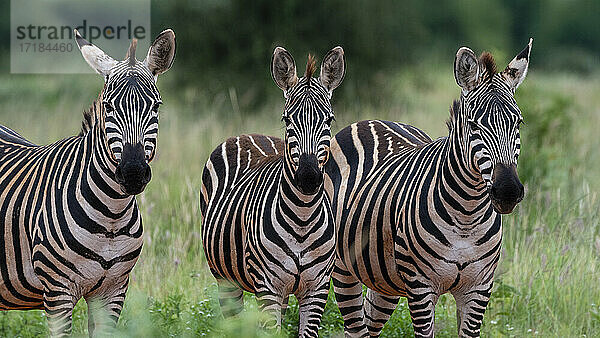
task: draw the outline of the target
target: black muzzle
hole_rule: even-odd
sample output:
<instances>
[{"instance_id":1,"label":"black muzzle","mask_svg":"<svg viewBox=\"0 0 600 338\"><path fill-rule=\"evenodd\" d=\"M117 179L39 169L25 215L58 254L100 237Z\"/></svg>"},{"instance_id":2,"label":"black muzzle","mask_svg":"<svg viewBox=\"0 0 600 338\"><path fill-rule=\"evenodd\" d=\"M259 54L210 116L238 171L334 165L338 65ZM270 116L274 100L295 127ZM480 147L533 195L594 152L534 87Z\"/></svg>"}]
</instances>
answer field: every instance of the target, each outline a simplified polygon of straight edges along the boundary
<instances>
[{"instance_id":1,"label":"black muzzle","mask_svg":"<svg viewBox=\"0 0 600 338\"><path fill-rule=\"evenodd\" d=\"M145 187L151 181L151 169L146 160L144 149L141 143L134 145L126 143L123 148L121 159L115 171L115 181L120 184L122 190L125 194L132 195L136 195L144 191Z\"/></svg>"},{"instance_id":2,"label":"black muzzle","mask_svg":"<svg viewBox=\"0 0 600 338\"><path fill-rule=\"evenodd\" d=\"M319 168L316 155L312 154L302 154L299 159L298 169L295 174L295 179L297 187L303 194L312 195L318 192L323 183L323 174Z\"/></svg>"},{"instance_id":3,"label":"black muzzle","mask_svg":"<svg viewBox=\"0 0 600 338\"><path fill-rule=\"evenodd\" d=\"M512 212L514 208L524 197L524 187L520 181L517 173L515 165L496 164L493 172L492 179L493 183L489 190L492 205L496 212L503 214L507 214Z\"/></svg>"}]
</instances>

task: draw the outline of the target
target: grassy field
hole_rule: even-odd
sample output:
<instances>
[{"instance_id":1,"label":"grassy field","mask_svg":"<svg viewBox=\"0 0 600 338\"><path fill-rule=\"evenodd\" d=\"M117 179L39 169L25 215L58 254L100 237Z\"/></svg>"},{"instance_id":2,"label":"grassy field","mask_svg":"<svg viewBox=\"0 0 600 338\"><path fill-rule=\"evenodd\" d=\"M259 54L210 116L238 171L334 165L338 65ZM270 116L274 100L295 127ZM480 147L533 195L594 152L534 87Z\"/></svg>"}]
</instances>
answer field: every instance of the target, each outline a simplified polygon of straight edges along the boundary
<instances>
[{"instance_id":1,"label":"grassy field","mask_svg":"<svg viewBox=\"0 0 600 338\"><path fill-rule=\"evenodd\" d=\"M533 68L516 96L525 118L519 172L527 190L525 200L504 221L503 253L491 301L486 313L483 329L484 336L600 337L600 219L599 214L600 150L600 77L562 74L545 74ZM145 242L141 257L131 276L131 285L115 336L262 336L268 333L255 330L260 315L251 297L245 297L247 310L235 321L223 321L216 298L216 284L208 270L202 253L199 201L201 170L210 151L227 137L246 132L282 135L283 129L279 120L284 98L249 112L244 105L245 92L238 87L217 95L208 95L203 88L168 89L176 86L167 73L159 82L163 99L157 158L153 164L153 179L146 191L138 197L143 213ZM99 76L4 76L0 76L0 123L11 127L39 145L78 133L82 112L97 95L103 84ZM334 132L355 121L370 118L396 120L416 125L435 137L447 135L445 121L451 101L460 94L449 67L442 65L443 72L427 72L428 66L375 77L379 90L364 94L358 92L335 101L336 115ZM0 312L0 336L34 336L48 333L42 311ZM436 314L437 336L456 336L455 304L452 296L446 295L440 299ZM383 337L412 336L410 318L404 300L384 330ZM324 336L340 335L343 323L331 296L320 333ZM74 316L74 334L87 335L86 307L83 301L78 304ZM282 334L293 336L297 331L297 308L292 298ZM343 85L359 89L358 80L347 79ZM365 99L366 94L381 96L381 101ZM281 95L274 84L272 92Z\"/></svg>"}]
</instances>

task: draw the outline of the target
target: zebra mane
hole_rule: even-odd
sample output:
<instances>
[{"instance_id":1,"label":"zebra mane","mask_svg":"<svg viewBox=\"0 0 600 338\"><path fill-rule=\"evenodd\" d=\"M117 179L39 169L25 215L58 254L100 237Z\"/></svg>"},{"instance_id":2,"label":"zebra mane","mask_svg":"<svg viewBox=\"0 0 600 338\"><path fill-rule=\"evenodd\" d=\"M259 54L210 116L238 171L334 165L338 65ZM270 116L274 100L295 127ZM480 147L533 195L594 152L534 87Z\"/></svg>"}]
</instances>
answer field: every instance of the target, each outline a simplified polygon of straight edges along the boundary
<instances>
[{"instance_id":1,"label":"zebra mane","mask_svg":"<svg viewBox=\"0 0 600 338\"><path fill-rule=\"evenodd\" d=\"M483 52L479 58L479 64L483 65L489 77L487 78L491 79L492 76L497 73L497 67L494 59L490 52Z\"/></svg>"},{"instance_id":2,"label":"zebra mane","mask_svg":"<svg viewBox=\"0 0 600 338\"><path fill-rule=\"evenodd\" d=\"M125 60L129 59L128 62L129 66L134 66L136 63L136 56L135 58L137 43L137 39L132 39L132 40L126 55Z\"/></svg>"},{"instance_id":3,"label":"zebra mane","mask_svg":"<svg viewBox=\"0 0 600 338\"><path fill-rule=\"evenodd\" d=\"M449 132L451 132L453 128L453 124L456 118L456 114L457 114L460 108L460 104L458 100L455 99L450 107L449 112L450 112L450 116L445 122Z\"/></svg>"},{"instance_id":4,"label":"zebra mane","mask_svg":"<svg viewBox=\"0 0 600 338\"><path fill-rule=\"evenodd\" d=\"M100 116L102 109L102 100L101 98L104 91L104 87L102 91L99 95L98 98L94 100L88 109L83 111L83 119L81 125L81 129L78 135L80 137L86 135L93 127Z\"/></svg>"},{"instance_id":5,"label":"zebra mane","mask_svg":"<svg viewBox=\"0 0 600 338\"><path fill-rule=\"evenodd\" d=\"M307 64L306 68L305 77L306 78L308 87L310 87L310 85L311 79L316 69L316 59L310 54L308 54Z\"/></svg>"}]
</instances>

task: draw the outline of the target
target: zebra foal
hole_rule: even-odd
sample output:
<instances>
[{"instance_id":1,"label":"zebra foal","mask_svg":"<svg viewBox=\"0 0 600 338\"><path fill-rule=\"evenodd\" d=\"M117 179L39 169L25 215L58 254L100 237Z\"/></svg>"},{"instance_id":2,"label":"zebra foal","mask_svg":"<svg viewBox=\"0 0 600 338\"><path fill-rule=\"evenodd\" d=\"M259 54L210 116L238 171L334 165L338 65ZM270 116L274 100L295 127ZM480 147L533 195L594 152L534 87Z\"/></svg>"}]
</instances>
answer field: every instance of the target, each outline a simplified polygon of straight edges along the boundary
<instances>
[{"instance_id":1,"label":"zebra foal","mask_svg":"<svg viewBox=\"0 0 600 338\"><path fill-rule=\"evenodd\" d=\"M158 127L158 108L162 101L156 85L157 76L168 70L173 62L175 50L175 36L172 30L164 30L153 42L144 61L138 61L135 56L137 41L133 40L124 61L116 61L75 32L76 41L83 56L89 65L105 79L104 88L84 116L81 133L46 146L37 146L5 126L0 127L0 310L45 309L51 336L63 336L71 333L73 307L82 296L88 303L88 326L90 336L102 331L103 327L115 325L122 309L130 273L142 249L142 222L135 195L143 191L151 176L150 163L154 157ZM102 310L110 319L100 316Z\"/></svg>"},{"instance_id":2,"label":"zebra foal","mask_svg":"<svg viewBox=\"0 0 600 338\"><path fill-rule=\"evenodd\" d=\"M407 297L416 337L434 336L434 309L439 295L451 292L457 303L458 336L477 337L492 288L493 279L501 248L501 214L510 213L523 198L524 190L516 171L520 147L519 127L522 122L522 116L513 95L527 73L532 40L528 46L513 59L504 71L498 73L492 56L485 52L479 58L467 47L459 48L455 58L454 71L456 82L462 88L460 99L452 104L448 137L433 140L414 126L393 122L372 120L355 123L340 131L331 142L331 158L326 167L326 191L331 200L336 226L336 264L332 275L335 293L348 336L377 336L395 308L400 297ZM364 303L362 291L363 284L368 287Z\"/></svg>"},{"instance_id":3,"label":"zebra foal","mask_svg":"<svg viewBox=\"0 0 600 338\"><path fill-rule=\"evenodd\" d=\"M272 78L285 95L285 106L282 119L285 123L285 139L260 135L244 135L230 138L215 149L206 163L202 178L201 209L203 220L203 245L208 264L218 283L221 307L226 318L241 311L243 304L243 290L255 293L260 307L272 315L272 326L280 327L283 306L287 305L288 294L294 294L298 298L300 318L299 335L316 337L328 294L330 277L334 261L334 226L329 201L323 191L324 166L329 157L330 137L330 126L334 116L330 101L333 90L341 83L345 73L344 53L341 47L334 48L325 57L321 66L319 78L312 78L315 68L315 60L309 55L305 76L298 79L294 58L284 49L278 46L274 51L271 67Z\"/></svg>"}]
</instances>

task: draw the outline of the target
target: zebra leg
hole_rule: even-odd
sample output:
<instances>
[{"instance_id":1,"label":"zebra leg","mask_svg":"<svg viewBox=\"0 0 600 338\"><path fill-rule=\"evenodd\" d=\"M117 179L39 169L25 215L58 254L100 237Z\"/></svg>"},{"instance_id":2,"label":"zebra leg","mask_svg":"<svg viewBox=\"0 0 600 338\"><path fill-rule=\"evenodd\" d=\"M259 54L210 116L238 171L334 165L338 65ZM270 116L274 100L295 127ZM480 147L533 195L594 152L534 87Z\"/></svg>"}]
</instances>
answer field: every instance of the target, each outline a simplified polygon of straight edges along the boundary
<instances>
[{"instance_id":1,"label":"zebra leg","mask_svg":"<svg viewBox=\"0 0 600 338\"><path fill-rule=\"evenodd\" d=\"M260 325L269 330L275 330L279 331L281 327L282 319L281 315L282 313L282 301L283 297L272 291L264 285L257 287L256 296L257 302L261 311L270 315L270 317Z\"/></svg>"},{"instance_id":2,"label":"zebra leg","mask_svg":"<svg viewBox=\"0 0 600 338\"><path fill-rule=\"evenodd\" d=\"M371 289L367 289L364 310L366 323L370 336L375 337L379 336L383 327L394 311L401 296L385 296Z\"/></svg>"},{"instance_id":3,"label":"zebra leg","mask_svg":"<svg viewBox=\"0 0 600 338\"><path fill-rule=\"evenodd\" d=\"M416 337L434 337L434 331L435 306L437 302L438 296L434 291L427 287L423 287L415 290L408 290L407 295L409 309L412 320L415 336ZM419 291L421 293L416 293L415 291Z\"/></svg>"},{"instance_id":4,"label":"zebra leg","mask_svg":"<svg viewBox=\"0 0 600 338\"><path fill-rule=\"evenodd\" d=\"M492 282L487 285L481 285L455 297L457 309L457 315L458 337L480 337L480 328L482 323L485 310L489 301L489 298L491 294Z\"/></svg>"},{"instance_id":5,"label":"zebra leg","mask_svg":"<svg viewBox=\"0 0 600 338\"><path fill-rule=\"evenodd\" d=\"M115 328L119 319L123 307L129 280L129 276L124 276L124 281L114 283L121 286L114 289L98 289L93 294L89 294L85 296L88 308L88 333L90 337L109 334L111 330ZM116 286L111 284L113 288Z\"/></svg>"},{"instance_id":6,"label":"zebra leg","mask_svg":"<svg viewBox=\"0 0 600 338\"><path fill-rule=\"evenodd\" d=\"M225 318L229 318L238 314L243 310L243 291L238 286L231 282L225 279L219 278L217 280L218 285L219 297L219 301L222 312Z\"/></svg>"},{"instance_id":7,"label":"zebra leg","mask_svg":"<svg viewBox=\"0 0 600 338\"><path fill-rule=\"evenodd\" d=\"M72 329L72 313L77 300L71 293L65 290L48 290L44 292L43 299L44 308L46 313L51 338L52 337L61 337L70 336Z\"/></svg>"},{"instance_id":8,"label":"zebra leg","mask_svg":"<svg viewBox=\"0 0 600 338\"><path fill-rule=\"evenodd\" d=\"M344 329L346 337L368 337L368 333L364 318L363 301L362 286L361 282L342 266L337 259L332 276L336 300L344 321Z\"/></svg>"},{"instance_id":9,"label":"zebra leg","mask_svg":"<svg viewBox=\"0 0 600 338\"><path fill-rule=\"evenodd\" d=\"M281 314L282 322L285 317L285 314L288 306L289 300L289 295L285 297L282 303L281 312Z\"/></svg>"},{"instance_id":10,"label":"zebra leg","mask_svg":"<svg viewBox=\"0 0 600 338\"><path fill-rule=\"evenodd\" d=\"M329 290L329 278L326 278L325 282L320 285L317 289L307 294L298 300L299 304L299 337L318 337L318 331L322 316L327 302Z\"/></svg>"},{"instance_id":11,"label":"zebra leg","mask_svg":"<svg viewBox=\"0 0 600 338\"><path fill-rule=\"evenodd\" d=\"M108 300L97 298L90 298L86 299L88 307L88 333L90 337L100 336L108 334L111 330L115 328L121 313L125 294L121 296L116 296Z\"/></svg>"}]
</instances>

